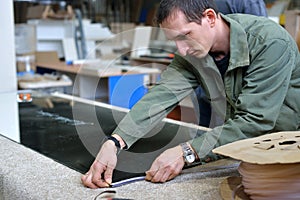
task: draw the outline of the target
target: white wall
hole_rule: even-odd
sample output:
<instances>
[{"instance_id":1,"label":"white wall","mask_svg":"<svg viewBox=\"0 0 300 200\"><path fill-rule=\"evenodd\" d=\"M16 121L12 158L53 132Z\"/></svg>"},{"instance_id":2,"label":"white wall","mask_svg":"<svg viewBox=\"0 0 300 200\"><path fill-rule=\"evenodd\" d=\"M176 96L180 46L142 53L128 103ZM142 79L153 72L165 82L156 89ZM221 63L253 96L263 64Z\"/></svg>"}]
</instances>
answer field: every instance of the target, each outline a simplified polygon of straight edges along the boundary
<instances>
[{"instance_id":1,"label":"white wall","mask_svg":"<svg viewBox=\"0 0 300 200\"><path fill-rule=\"evenodd\" d=\"M10 138L18 142L20 141L19 130L18 106L16 97L17 85L15 58L14 30L13 0L5 0L1 1L0 12L0 51L0 90L0 134Z\"/></svg>"},{"instance_id":2,"label":"white wall","mask_svg":"<svg viewBox=\"0 0 300 200\"><path fill-rule=\"evenodd\" d=\"M1 85L0 83L0 92L6 92L15 91L17 88L15 60L14 30L13 1L11 0L6 0L1 2L0 13L0 25L1 29L0 34L0 57L1 63L0 68L1 70L0 75L0 79L2 83Z\"/></svg>"}]
</instances>

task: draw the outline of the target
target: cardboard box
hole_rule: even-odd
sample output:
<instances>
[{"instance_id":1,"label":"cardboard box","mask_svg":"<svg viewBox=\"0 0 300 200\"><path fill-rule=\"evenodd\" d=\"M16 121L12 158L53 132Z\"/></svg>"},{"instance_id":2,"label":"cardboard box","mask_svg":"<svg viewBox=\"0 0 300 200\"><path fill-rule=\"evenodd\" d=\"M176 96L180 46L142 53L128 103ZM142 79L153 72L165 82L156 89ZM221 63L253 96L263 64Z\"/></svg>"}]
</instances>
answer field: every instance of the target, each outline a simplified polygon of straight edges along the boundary
<instances>
[{"instance_id":1,"label":"cardboard box","mask_svg":"<svg viewBox=\"0 0 300 200\"><path fill-rule=\"evenodd\" d=\"M42 5L38 5L34 6L29 6L27 9L27 14L26 18L29 19L39 19L43 18L43 14L46 8L46 6Z\"/></svg>"},{"instance_id":2,"label":"cardboard box","mask_svg":"<svg viewBox=\"0 0 300 200\"><path fill-rule=\"evenodd\" d=\"M35 53L35 57L36 63L59 63L60 61L58 55L59 54L55 51L38 51Z\"/></svg>"},{"instance_id":3,"label":"cardboard box","mask_svg":"<svg viewBox=\"0 0 300 200\"><path fill-rule=\"evenodd\" d=\"M36 52L28 53L16 56L17 72L35 72L36 70L36 63L59 63L60 61L58 57L58 55L56 51L38 51Z\"/></svg>"}]
</instances>

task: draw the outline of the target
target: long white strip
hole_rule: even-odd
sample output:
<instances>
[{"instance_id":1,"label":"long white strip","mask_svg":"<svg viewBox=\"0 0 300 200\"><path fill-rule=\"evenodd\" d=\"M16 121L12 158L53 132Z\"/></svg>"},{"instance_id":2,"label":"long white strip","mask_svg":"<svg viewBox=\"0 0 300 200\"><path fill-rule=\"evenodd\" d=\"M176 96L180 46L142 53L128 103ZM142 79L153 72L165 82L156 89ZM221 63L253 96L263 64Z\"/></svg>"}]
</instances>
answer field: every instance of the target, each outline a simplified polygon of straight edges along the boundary
<instances>
[{"instance_id":1,"label":"long white strip","mask_svg":"<svg viewBox=\"0 0 300 200\"><path fill-rule=\"evenodd\" d=\"M140 176L136 177L130 178L124 180L118 181L111 184L111 187L119 187L123 185L138 181L142 181L145 180L145 176Z\"/></svg>"},{"instance_id":2,"label":"long white strip","mask_svg":"<svg viewBox=\"0 0 300 200\"><path fill-rule=\"evenodd\" d=\"M124 108L104 103L78 97L60 93L56 92L52 94L53 96L67 99L73 101L75 101L92 105L95 105L101 107L106 108L123 112L129 112L129 109ZM163 121L181 126L185 126L186 127L200 130L205 131L210 131L211 129L209 128L200 126L195 124L179 121L167 118L166 117Z\"/></svg>"}]
</instances>

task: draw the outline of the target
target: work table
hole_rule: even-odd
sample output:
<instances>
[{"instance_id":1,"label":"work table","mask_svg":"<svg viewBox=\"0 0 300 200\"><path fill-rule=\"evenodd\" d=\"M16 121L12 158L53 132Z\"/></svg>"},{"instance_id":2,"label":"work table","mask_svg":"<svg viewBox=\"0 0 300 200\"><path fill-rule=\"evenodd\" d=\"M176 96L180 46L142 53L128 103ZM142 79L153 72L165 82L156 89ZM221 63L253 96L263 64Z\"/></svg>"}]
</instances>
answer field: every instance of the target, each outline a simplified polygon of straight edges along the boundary
<instances>
[{"instance_id":1,"label":"work table","mask_svg":"<svg viewBox=\"0 0 300 200\"><path fill-rule=\"evenodd\" d=\"M0 162L0 181L1 183L0 192L3 196L0 199L33 199L56 199L73 199L93 199L101 192L108 189L90 189L83 186L80 180L81 175L80 173L65 166L26 147L10 140L0 135L0 149L1 153ZM235 162L231 161L227 168L209 171L200 169L206 166L205 165L197 167L189 171L188 170L173 180L163 184L155 184L144 181L141 181L129 184L116 188L111 188L111 190L116 190L116 198L139 199L207 199L221 199L219 192L219 185L227 176L236 175L236 171ZM198 171L191 174L190 171Z\"/></svg>"}]
</instances>

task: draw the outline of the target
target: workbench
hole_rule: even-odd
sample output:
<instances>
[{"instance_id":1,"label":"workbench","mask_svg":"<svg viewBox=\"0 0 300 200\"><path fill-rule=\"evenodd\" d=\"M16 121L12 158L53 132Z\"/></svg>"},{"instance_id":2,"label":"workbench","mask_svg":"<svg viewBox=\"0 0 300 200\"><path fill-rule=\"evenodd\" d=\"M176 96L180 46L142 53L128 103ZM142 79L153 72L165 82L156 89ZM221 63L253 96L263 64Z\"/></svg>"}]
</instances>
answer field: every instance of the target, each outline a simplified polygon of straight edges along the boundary
<instances>
[{"instance_id":1,"label":"workbench","mask_svg":"<svg viewBox=\"0 0 300 200\"><path fill-rule=\"evenodd\" d=\"M50 74L46 74L42 75L38 74L26 74L22 76L19 76L18 79L18 87L21 89L43 89L61 87L67 87L72 85L72 81L65 75L58 76Z\"/></svg>"},{"instance_id":2,"label":"workbench","mask_svg":"<svg viewBox=\"0 0 300 200\"><path fill-rule=\"evenodd\" d=\"M61 164L22 145L12 141L0 135L0 199L7 200L39 200L43 199L54 200L92 200L101 192L108 190L104 188L100 189L90 189L83 186L80 181L81 173L76 171ZM170 200L178 199L201 200L217 200L221 199L219 192L220 184L226 177L236 175L236 167L232 167L226 159L226 165L230 168L210 170L200 170L204 165L197 168L194 173L186 172L172 180L163 184L155 184L145 181L141 181L115 188L109 189L117 192L116 197L139 200L155 200L159 199Z\"/></svg>"},{"instance_id":3,"label":"workbench","mask_svg":"<svg viewBox=\"0 0 300 200\"><path fill-rule=\"evenodd\" d=\"M53 108L43 103L43 99L33 95L33 101L19 104L21 141L17 143L0 135L0 149L1 153L0 162L0 199L65 199L94 199L99 193L108 189L88 189L81 184L80 177L88 168L90 163L99 149L101 134L109 132L115 128L116 120L120 120L128 110L105 104L63 94L54 94L45 98L53 100ZM219 192L220 183L227 177L237 175L238 162L230 159L225 159L183 170L182 174L165 184L154 184L144 180L109 189L116 192L116 198L137 199L210 199L214 200L221 199ZM162 124L158 125L159 139L154 135L143 140L129 152L140 151L147 146L156 149L151 157L150 162L144 162L140 165L147 170L151 162L152 156L169 147L175 145L180 140L190 137L196 133L206 130L205 128L169 119L164 119ZM134 159L125 160L126 166L130 165ZM116 170L119 170L123 159L119 160ZM77 138L81 139L82 145L78 142ZM174 130L178 132L173 138ZM150 143L148 139L157 141ZM69 113L70 107L74 113ZM167 138L168 142L164 144ZM147 153L143 154L147 157ZM136 169L140 169L138 165Z\"/></svg>"}]
</instances>

